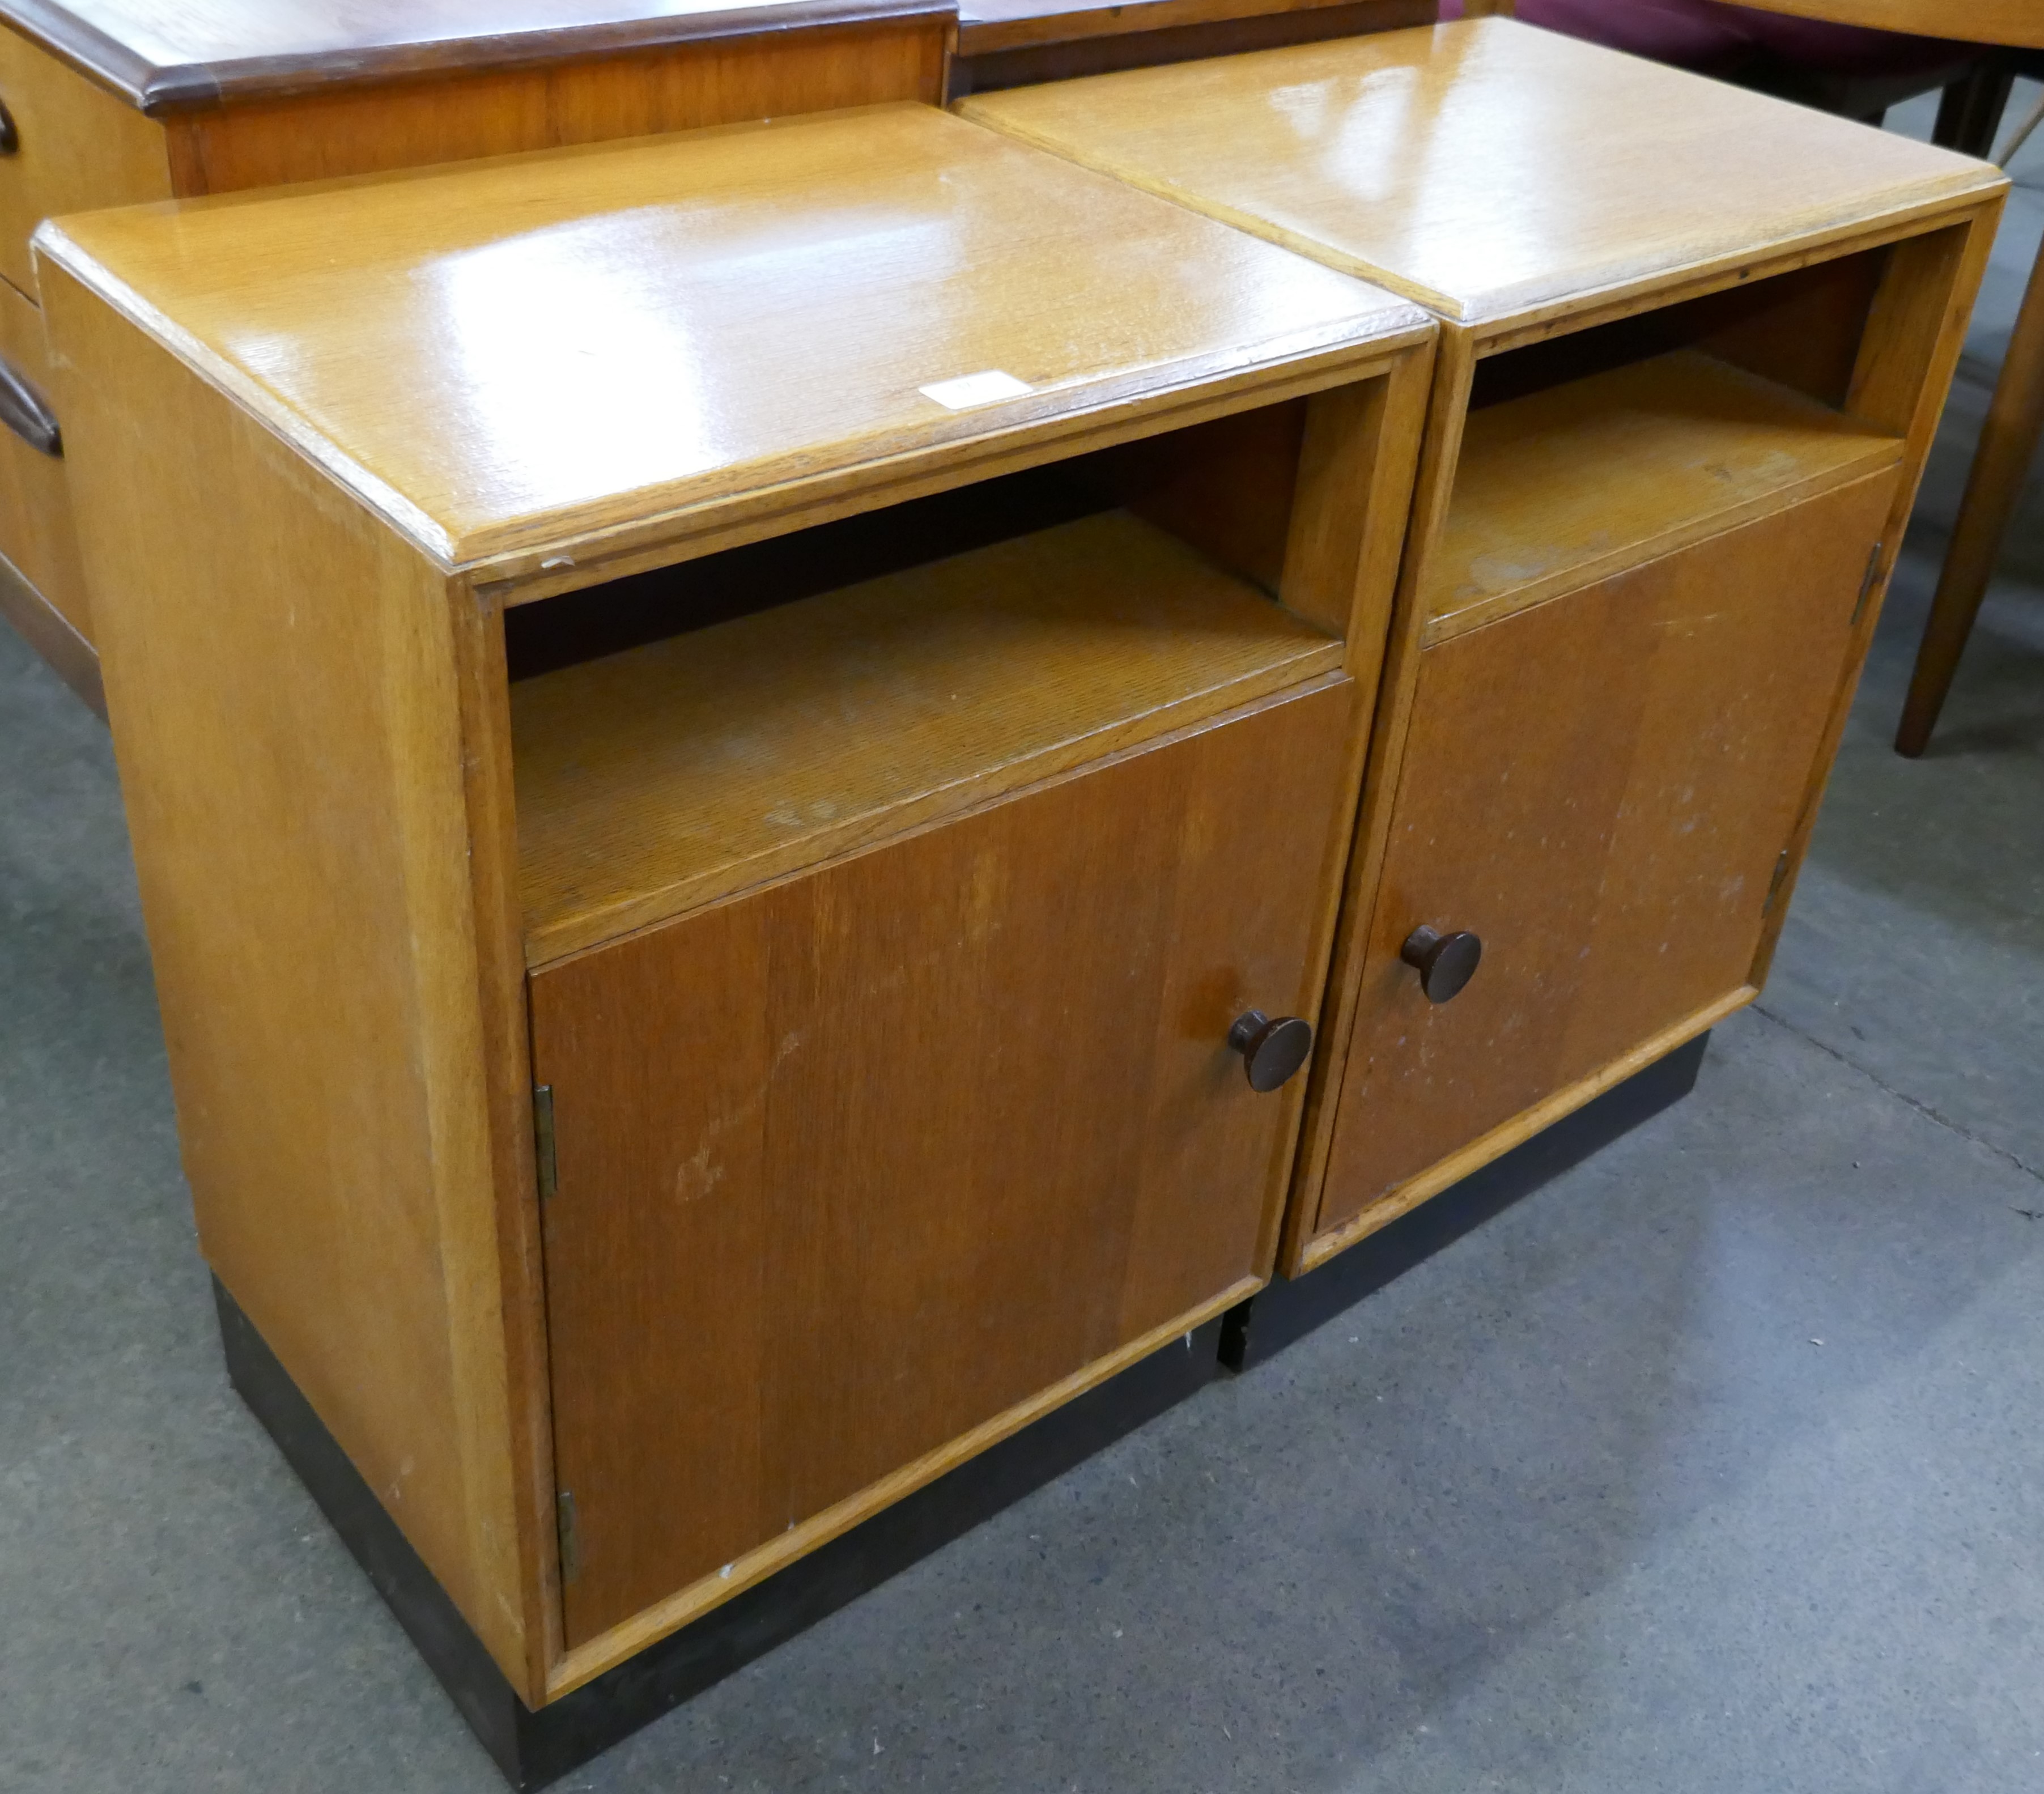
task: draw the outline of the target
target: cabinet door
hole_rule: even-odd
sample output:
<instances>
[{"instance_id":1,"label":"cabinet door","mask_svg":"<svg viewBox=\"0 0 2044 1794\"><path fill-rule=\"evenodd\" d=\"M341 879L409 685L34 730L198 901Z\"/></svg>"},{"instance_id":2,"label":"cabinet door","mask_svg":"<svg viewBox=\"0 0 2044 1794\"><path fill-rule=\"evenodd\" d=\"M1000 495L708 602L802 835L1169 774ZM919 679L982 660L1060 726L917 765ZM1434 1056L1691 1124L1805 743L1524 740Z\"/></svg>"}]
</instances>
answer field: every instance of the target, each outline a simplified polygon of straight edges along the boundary
<instances>
[{"instance_id":1,"label":"cabinet door","mask_svg":"<svg viewBox=\"0 0 2044 1794\"><path fill-rule=\"evenodd\" d=\"M536 1076L552 1088L559 1182L548 1207L547 1258L559 1483L573 1497L578 1564L564 1592L570 1642L579 1642L940 1450L1134 1341L1185 1324L1267 1270L1304 1077L1273 1095L1253 1093L1225 1037L1243 1010L1316 1015L1330 894L1346 849L1354 685L1339 676L1193 733L540 971L531 981Z\"/></svg>"},{"instance_id":2,"label":"cabinet door","mask_svg":"<svg viewBox=\"0 0 2044 1794\"><path fill-rule=\"evenodd\" d=\"M1424 651L1315 1231L1333 1228L1390 1197L1400 1185L1526 1111L1742 989L1749 979L1778 863L1796 824L1846 659L1870 553L1892 497L1894 474L1885 473ZM1477 932L1484 944L1481 966L1459 996L1431 1005L1399 950L1418 925Z\"/></svg>"}]
</instances>

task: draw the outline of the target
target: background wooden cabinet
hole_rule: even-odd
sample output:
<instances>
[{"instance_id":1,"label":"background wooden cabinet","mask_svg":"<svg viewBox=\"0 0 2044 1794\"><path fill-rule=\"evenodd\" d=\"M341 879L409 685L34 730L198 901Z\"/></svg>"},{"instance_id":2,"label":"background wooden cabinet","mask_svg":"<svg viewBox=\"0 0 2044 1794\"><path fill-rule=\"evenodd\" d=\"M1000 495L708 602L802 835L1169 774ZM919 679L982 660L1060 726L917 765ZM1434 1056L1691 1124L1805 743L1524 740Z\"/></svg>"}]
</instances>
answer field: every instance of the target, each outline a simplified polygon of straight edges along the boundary
<instances>
[{"instance_id":1,"label":"background wooden cabinet","mask_svg":"<svg viewBox=\"0 0 2044 1794\"><path fill-rule=\"evenodd\" d=\"M0 355L16 373L47 389L31 236L43 218L149 201L188 198L877 102L941 100L954 18L936 0L781 0L738 12L676 7L658 0L548 0L513 7L367 0L341 9L313 0L234 0L204 7L105 0L23 5L0 0L0 109L14 136L0 160ZM104 697L63 465L0 431L0 611L87 703L104 713Z\"/></svg>"}]
</instances>

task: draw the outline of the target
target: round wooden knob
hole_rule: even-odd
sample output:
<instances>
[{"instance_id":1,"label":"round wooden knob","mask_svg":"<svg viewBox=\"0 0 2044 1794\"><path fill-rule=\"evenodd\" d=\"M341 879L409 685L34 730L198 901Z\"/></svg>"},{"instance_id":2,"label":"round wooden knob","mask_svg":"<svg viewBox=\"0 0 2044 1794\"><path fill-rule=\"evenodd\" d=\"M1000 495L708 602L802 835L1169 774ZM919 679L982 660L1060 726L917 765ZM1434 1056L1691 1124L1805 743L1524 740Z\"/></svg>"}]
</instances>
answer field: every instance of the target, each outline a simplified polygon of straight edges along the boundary
<instances>
[{"instance_id":1,"label":"round wooden knob","mask_svg":"<svg viewBox=\"0 0 2044 1794\"><path fill-rule=\"evenodd\" d=\"M0 156L13 155L18 151L20 145L19 134L13 116L3 101L0 101Z\"/></svg>"},{"instance_id":2,"label":"round wooden knob","mask_svg":"<svg viewBox=\"0 0 2044 1794\"><path fill-rule=\"evenodd\" d=\"M1259 1093L1274 1092L1294 1076L1310 1057L1314 1038L1312 1027L1301 1018L1292 1017L1269 1018L1261 1011L1251 1009L1233 1024L1228 1038L1228 1045L1243 1055L1246 1075L1251 1089Z\"/></svg>"},{"instance_id":3,"label":"round wooden knob","mask_svg":"<svg viewBox=\"0 0 2044 1794\"><path fill-rule=\"evenodd\" d=\"M1482 944L1477 935L1466 931L1443 934L1424 924L1413 931L1400 948L1400 959L1420 971L1422 989L1429 1001L1435 1004L1446 1003L1461 992L1477 970L1482 955Z\"/></svg>"}]
</instances>

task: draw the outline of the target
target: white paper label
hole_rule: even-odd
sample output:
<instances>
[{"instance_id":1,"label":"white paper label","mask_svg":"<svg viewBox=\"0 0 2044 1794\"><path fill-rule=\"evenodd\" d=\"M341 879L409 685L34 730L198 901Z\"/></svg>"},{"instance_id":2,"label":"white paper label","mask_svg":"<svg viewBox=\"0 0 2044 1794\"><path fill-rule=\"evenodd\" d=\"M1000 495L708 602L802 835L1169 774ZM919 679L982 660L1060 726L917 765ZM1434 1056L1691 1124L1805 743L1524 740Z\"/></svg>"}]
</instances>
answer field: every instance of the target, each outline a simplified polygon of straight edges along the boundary
<instances>
[{"instance_id":1,"label":"white paper label","mask_svg":"<svg viewBox=\"0 0 2044 1794\"><path fill-rule=\"evenodd\" d=\"M922 395L951 410L962 410L1027 394L1033 390L1030 385L1003 371L992 370L922 386L917 390Z\"/></svg>"}]
</instances>

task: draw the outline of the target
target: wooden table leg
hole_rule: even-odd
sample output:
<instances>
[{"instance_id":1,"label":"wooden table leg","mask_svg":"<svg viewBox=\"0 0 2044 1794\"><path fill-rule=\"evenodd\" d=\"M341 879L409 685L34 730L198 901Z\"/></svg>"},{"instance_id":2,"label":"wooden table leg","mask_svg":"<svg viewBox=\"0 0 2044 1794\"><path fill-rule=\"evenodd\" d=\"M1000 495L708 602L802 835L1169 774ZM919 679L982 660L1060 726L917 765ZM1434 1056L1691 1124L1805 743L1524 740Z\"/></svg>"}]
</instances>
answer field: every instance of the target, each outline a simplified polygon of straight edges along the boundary
<instances>
[{"instance_id":1,"label":"wooden table leg","mask_svg":"<svg viewBox=\"0 0 2044 1794\"><path fill-rule=\"evenodd\" d=\"M2044 423L2044 255L2040 255L2024 298L1980 441L1915 667L1896 742L1897 752L1911 758L1922 755L1933 732L1992 573Z\"/></svg>"}]
</instances>

